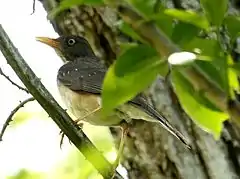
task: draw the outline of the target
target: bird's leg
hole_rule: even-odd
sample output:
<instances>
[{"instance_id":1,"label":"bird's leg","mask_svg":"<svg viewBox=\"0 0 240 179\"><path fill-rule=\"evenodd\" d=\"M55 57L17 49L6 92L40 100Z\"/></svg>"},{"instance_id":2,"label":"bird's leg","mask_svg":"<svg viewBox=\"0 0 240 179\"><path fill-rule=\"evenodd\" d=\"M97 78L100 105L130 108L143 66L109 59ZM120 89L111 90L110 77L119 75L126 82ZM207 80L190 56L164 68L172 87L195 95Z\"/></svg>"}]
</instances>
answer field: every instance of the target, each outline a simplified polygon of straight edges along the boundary
<instances>
[{"instance_id":1,"label":"bird's leg","mask_svg":"<svg viewBox=\"0 0 240 179\"><path fill-rule=\"evenodd\" d=\"M100 107L99 107L95 109L89 113L82 117L77 119L78 120L74 120L75 123L80 126L81 129L83 125L83 123L77 124L82 121L89 116L94 113L100 110L102 108ZM65 136L63 132L61 130L60 133L61 137L60 144L60 149L62 147L64 136ZM70 143L71 143L71 142L69 139Z\"/></svg>"},{"instance_id":2,"label":"bird's leg","mask_svg":"<svg viewBox=\"0 0 240 179\"><path fill-rule=\"evenodd\" d=\"M115 171L118 165L119 165L120 159L122 155L124 147L125 139L128 132L128 130L129 128L127 123L125 122L120 125L121 131L121 135L120 142L117 154L117 157L114 163L113 162L113 167Z\"/></svg>"},{"instance_id":3,"label":"bird's leg","mask_svg":"<svg viewBox=\"0 0 240 179\"><path fill-rule=\"evenodd\" d=\"M59 134L61 135L60 143L60 147L62 150L63 140L65 135L63 131L61 130ZM69 140L70 145L71 143L71 141Z\"/></svg>"},{"instance_id":4,"label":"bird's leg","mask_svg":"<svg viewBox=\"0 0 240 179\"><path fill-rule=\"evenodd\" d=\"M89 113L82 117L81 117L74 121L76 124L80 122L92 114L93 114L101 109L101 106L99 106L99 107L95 109Z\"/></svg>"}]
</instances>

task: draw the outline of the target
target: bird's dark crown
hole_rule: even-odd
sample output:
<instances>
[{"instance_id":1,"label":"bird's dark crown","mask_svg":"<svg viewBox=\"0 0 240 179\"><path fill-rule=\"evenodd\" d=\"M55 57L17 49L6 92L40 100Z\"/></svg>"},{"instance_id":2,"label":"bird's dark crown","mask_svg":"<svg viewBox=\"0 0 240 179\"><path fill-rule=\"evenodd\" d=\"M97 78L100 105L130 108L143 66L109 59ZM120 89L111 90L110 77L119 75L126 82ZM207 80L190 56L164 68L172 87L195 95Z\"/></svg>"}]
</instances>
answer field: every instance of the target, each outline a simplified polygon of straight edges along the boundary
<instances>
[{"instance_id":1,"label":"bird's dark crown","mask_svg":"<svg viewBox=\"0 0 240 179\"><path fill-rule=\"evenodd\" d=\"M82 37L78 36L71 35L67 36L62 36L56 39L56 40L60 42L60 46L58 50L60 50L61 51L63 56L65 57L67 61L72 61L78 58L88 57L92 57L95 56L95 55L90 45L86 39Z\"/></svg>"}]
</instances>

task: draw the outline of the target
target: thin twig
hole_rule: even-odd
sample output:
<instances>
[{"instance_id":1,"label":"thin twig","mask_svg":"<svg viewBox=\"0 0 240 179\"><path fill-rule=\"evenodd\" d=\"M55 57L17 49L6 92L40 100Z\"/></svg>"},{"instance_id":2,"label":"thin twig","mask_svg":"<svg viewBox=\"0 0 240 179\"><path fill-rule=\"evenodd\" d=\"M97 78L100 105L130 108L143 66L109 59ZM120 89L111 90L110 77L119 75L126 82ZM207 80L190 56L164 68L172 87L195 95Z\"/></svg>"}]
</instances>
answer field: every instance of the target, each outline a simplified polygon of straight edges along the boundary
<instances>
[{"instance_id":1,"label":"thin twig","mask_svg":"<svg viewBox=\"0 0 240 179\"><path fill-rule=\"evenodd\" d=\"M21 102L20 103L19 105L14 108L14 109L10 114L6 120L4 124L0 133L0 141L2 141L2 138L9 124L12 120L13 116L17 113L20 108L24 107L25 104L31 101L36 100L32 97L29 98Z\"/></svg>"},{"instance_id":2,"label":"thin twig","mask_svg":"<svg viewBox=\"0 0 240 179\"><path fill-rule=\"evenodd\" d=\"M79 150L104 178L111 178L115 172L113 166L109 163L98 149L97 149L83 132L74 122L66 112L56 101L53 97L48 91L22 57L15 46L13 44L4 30L0 24L0 49L5 57L8 63L12 68L26 87L30 93L38 102L42 107L54 121L64 133ZM116 174L117 178L122 178L120 174L117 171Z\"/></svg>"},{"instance_id":3,"label":"thin twig","mask_svg":"<svg viewBox=\"0 0 240 179\"><path fill-rule=\"evenodd\" d=\"M32 9L33 10L31 14L29 15L33 15L35 13L36 1L37 0L33 0L33 4Z\"/></svg>"},{"instance_id":4,"label":"thin twig","mask_svg":"<svg viewBox=\"0 0 240 179\"><path fill-rule=\"evenodd\" d=\"M29 92L26 88L22 87L14 82L14 81L10 79L10 77L5 74L0 67L0 75L4 76L8 81L21 90L22 90L29 94Z\"/></svg>"}]
</instances>

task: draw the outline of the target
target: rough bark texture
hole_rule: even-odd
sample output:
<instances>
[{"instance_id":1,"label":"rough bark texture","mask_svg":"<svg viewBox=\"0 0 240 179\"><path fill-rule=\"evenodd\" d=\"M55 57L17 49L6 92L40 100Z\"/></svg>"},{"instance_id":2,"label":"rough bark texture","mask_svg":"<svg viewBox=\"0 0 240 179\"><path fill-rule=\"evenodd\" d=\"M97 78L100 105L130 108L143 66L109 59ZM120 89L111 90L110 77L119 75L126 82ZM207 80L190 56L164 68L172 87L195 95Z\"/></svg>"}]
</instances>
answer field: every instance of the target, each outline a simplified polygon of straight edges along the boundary
<instances>
[{"instance_id":1,"label":"rough bark texture","mask_svg":"<svg viewBox=\"0 0 240 179\"><path fill-rule=\"evenodd\" d=\"M189 138L193 146L193 152L188 151L184 146L161 127L155 124L140 122L136 123L129 133L127 143L124 152L124 158L122 162L128 171L129 178L134 179L144 179L148 178L155 179L163 178L204 179L235 179L240 178L240 136L239 129L233 124L226 122L222 134L221 139L217 141L209 134L202 130L191 121L183 111L176 100L173 100L172 90L168 87L159 79L152 86L149 92L149 98L154 104L157 109L168 118L170 122L178 128L185 136ZM60 34L76 34L85 36L90 42L98 56L110 64L115 57L118 51L117 40L128 40L128 38L118 32L114 25L118 17L111 9L104 7L95 8L84 6L73 8L63 13L52 23L55 30ZM200 9L198 1L194 0L181 2L180 0L165 0L166 5L170 7ZM49 11L59 3L58 0L41 0L46 10ZM231 12L236 14L239 1L231 0Z\"/></svg>"}]
</instances>

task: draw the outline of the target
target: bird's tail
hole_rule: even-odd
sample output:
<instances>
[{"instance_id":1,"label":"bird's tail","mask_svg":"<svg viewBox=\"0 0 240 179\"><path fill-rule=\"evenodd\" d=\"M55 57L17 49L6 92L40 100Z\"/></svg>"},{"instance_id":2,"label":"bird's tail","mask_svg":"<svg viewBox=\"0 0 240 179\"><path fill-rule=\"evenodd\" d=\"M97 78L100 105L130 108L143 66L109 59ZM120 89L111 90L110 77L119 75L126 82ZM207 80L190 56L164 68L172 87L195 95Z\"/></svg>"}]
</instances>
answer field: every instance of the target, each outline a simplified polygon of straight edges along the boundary
<instances>
[{"instance_id":1,"label":"bird's tail","mask_svg":"<svg viewBox=\"0 0 240 179\"><path fill-rule=\"evenodd\" d=\"M187 146L187 148L191 149L192 148L188 141L180 132L176 128L172 126L168 120L157 112L152 106L148 105L147 106L148 110L147 110L149 114L150 115L154 118L168 131L183 143Z\"/></svg>"}]
</instances>

